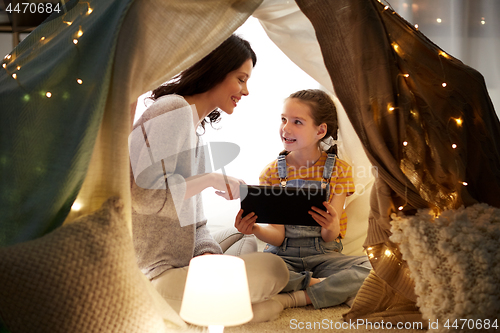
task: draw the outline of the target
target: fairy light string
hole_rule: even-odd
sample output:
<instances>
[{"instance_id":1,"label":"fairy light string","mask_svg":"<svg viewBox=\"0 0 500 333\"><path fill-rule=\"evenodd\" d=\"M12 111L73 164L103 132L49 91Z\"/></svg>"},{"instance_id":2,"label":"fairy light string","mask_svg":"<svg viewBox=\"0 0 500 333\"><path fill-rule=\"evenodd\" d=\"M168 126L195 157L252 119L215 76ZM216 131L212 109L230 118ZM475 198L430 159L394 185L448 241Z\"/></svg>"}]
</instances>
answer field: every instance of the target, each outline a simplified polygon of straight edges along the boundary
<instances>
[{"instance_id":1,"label":"fairy light string","mask_svg":"<svg viewBox=\"0 0 500 333\"><path fill-rule=\"evenodd\" d=\"M67 42L76 52L76 62L81 63L80 43L85 36L85 23L88 22L88 18L94 11L89 2L78 2L74 8L69 11L64 0L62 0L62 9L65 13L58 18L64 24L55 27L53 31L49 30L50 26L44 30L44 34L40 37L37 43L19 53L19 48L4 56L1 66L8 76L17 83L18 87L25 91L20 100L23 103L40 103L41 99L49 103L55 102L57 98L70 99L69 93L53 87L46 87L36 91L25 89L22 84L23 79L28 75L32 75L28 72L23 74L23 67L30 62L37 56L44 47L48 47L53 39L57 36L70 36ZM84 85L84 78L79 72L81 66L76 66L76 77L66 79L72 82L58 84L59 87L69 87L69 84L80 86ZM78 210L82 208L82 204L77 201L72 205L72 210ZM69 34L64 29L70 29Z\"/></svg>"},{"instance_id":2,"label":"fairy light string","mask_svg":"<svg viewBox=\"0 0 500 333\"><path fill-rule=\"evenodd\" d=\"M463 115L458 116L451 116L446 129L446 133L448 136L451 148L457 156L455 159L456 169L457 175L460 175L459 160L458 156L460 148L458 142L455 142L450 134L459 132L465 121ZM452 58L445 52L441 50L438 50L436 55L441 68L441 80L438 84L439 86L435 89L452 89L449 84L443 62L444 59L448 60ZM392 9L390 5L384 3L380 0L377 1L382 5L381 15L394 14L400 16L397 12ZM396 41L391 42L391 46L395 53L401 58L405 56L404 51ZM408 186L405 182L405 204L397 207L398 211L403 211L408 202L407 194ZM402 150L411 149L409 140L405 137L402 142ZM387 107L387 110L389 114L393 113L400 108L389 103ZM401 70L399 74L401 76L406 80L411 80L411 75L406 71ZM409 25L409 27L413 29L415 33L421 33L419 29L419 24ZM468 182L464 180L459 180L458 183L459 186L469 186ZM418 118L418 111L411 109L410 113L414 118ZM440 17L436 17L436 24L443 24L444 20ZM486 21L485 17L481 17L480 24L485 25ZM455 128L450 128L450 124L454 124ZM459 188L457 186L455 192L460 192ZM451 198L457 199L457 196L452 195ZM401 17L400 17L403 21L405 20ZM409 85L410 81L406 84Z\"/></svg>"},{"instance_id":3,"label":"fairy light string","mask_svg":"<svg viewBox=\"0 0 500 333\"><path fill-rule=\"evenodd\" d=\"M26 93L22 98L22 102L37 102L32 99L28 91L23 87L22 82L23 76L21 70L23 65L17 62L18 57L20 61L29 62L36 55L39 50L52 40L53 36L44 34L35 45L21 54L11 53L7 54L4 58L1 67L5 70L7 75L11 77L11 79L15 80L19 87L26 91ZM60 19L65 24L61 28L75 29L75 32L71 34L72 38L67 42L71 43L76 50L77 54L77 61L80 62L80 55L79 44L80 40L84 35L84 30L82 25L80 25L76 28L73 27L73 23L77 20L84 22L84 17L91 15L94 9L91 7L90 2L80 2L76 5L81 7L81 11L68 11L67 8L66 1L62 0L61 3L61 10L65 12ZM70 95L66 93L58 94L52 89L49 88L40 92L40 96L49 99L57 95L66 96ZM78 72L73 82L81 86L84 82L80 74ZM63 33L60 27L52 33L55 35ZM73 13L73 17L69 17L69 13Z\"/></svg>"}]
</instances>

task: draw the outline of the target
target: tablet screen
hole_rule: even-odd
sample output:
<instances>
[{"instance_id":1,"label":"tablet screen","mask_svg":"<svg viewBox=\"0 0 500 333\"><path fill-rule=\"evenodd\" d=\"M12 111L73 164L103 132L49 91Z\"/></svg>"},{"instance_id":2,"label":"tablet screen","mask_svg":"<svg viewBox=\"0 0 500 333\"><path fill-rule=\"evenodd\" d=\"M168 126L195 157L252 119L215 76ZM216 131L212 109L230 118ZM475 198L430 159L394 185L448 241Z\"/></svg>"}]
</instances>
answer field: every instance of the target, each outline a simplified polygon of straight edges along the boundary
<instances>
[{"instance_id":1,"label":"tablet screen","mask_svg":"<svg viewBox=\"0 0 500 333\"><path fill-rule=\"evenodd\" d=\"M244 211L243 216L253 212L258 216L256 223L280 224L312 226L319 226L308 212L312 206L325 210L323 203L327 198L327 190L319 187L311 188L285 187L279 186L270 186L240 185L240 195L241 207Z\"/></svg>"}]
</instances>

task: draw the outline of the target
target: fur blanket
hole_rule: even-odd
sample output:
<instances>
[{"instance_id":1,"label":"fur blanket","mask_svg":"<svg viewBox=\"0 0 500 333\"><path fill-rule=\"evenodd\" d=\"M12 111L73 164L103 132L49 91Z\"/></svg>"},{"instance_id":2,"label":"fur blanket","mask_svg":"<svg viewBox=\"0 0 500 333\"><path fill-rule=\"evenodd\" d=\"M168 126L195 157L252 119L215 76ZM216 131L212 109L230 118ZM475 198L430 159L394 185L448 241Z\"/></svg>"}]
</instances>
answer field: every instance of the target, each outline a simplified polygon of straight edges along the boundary
<instances>
[{"instance_id":1,"label":"fur blanket","mask_svg":"<svg viewBox=\"0 0 500 333\"><path fill-rule=\"evenodd\" d=\"M415 291L418 296L417 304L425 318L429 320L431 332L449 332L453 327L457 331L473 331L482 326L482 331L489 331L500 325L498 318L500 311L500 252L499 248L500 230L500 209L483 204L477 204L469 207L446 211L437 217L429 210L420 211L413 217L399 217L393 216L391 241L399 244L403 257L408 263L415 285ZM438 320L438 324L431 325Z\"/></svg>"}]
</instances>

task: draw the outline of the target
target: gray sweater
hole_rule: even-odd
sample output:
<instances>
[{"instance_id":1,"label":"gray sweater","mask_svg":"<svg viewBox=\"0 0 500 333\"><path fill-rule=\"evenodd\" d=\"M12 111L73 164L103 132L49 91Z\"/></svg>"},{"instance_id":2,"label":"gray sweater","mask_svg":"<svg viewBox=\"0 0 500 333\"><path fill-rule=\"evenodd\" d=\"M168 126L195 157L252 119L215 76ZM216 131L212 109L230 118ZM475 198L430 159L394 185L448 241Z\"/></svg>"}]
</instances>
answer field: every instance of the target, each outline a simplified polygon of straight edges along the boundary
<instances>
[{"instance_id":1,"label":"gray sweater","mask_svg":"<svg viewBox=\"0 0 500 333\"><path fill-rule=\"evenodd\" d=\"M192 257L208 252L213 253L222 253L220 246L210 235L203 212L201 193L184 200L186 188L185 179L191 176L205 172L205 148L195 131L194 123L197 119L196 113L182 97L177 95L167 95L156 100L137 122L130 137L129 142L133 178L131 178L133 239L139 267L150 280L169 269L187 266ZM146 133L148 144L144 140L143 129ZM166 175L168 186L165 186L164 174Z\"/></svg>"}]
</instances>

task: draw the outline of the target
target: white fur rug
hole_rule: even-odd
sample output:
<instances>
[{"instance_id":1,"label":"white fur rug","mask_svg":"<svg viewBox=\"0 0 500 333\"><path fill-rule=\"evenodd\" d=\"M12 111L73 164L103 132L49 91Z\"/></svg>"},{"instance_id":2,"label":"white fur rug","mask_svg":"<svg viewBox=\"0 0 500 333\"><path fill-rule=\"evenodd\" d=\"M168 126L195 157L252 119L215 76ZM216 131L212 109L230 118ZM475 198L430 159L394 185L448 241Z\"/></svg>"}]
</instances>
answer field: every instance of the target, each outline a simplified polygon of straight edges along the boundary
<instances>
[{"instance_id":1,"label":"white fur rug","mask_svg":"<svg viewBox=\"0 0 500 333\"><path fill-rule=\"evenodd\" d=\"M404 218L394 216L391 241L399 243L403 258L407 261L416 286L415 291L418 296L417 303L425 319L430 319L432 323L439 319L439 327L435 329L430 328L430 332L470 331L498 331L500 324L500 252L499 248L500 232L500 209L483 204L477 204L467 208L445 211L437 218L428 210L421 211L415 216Z\"/></svg>"}]
</instances>

